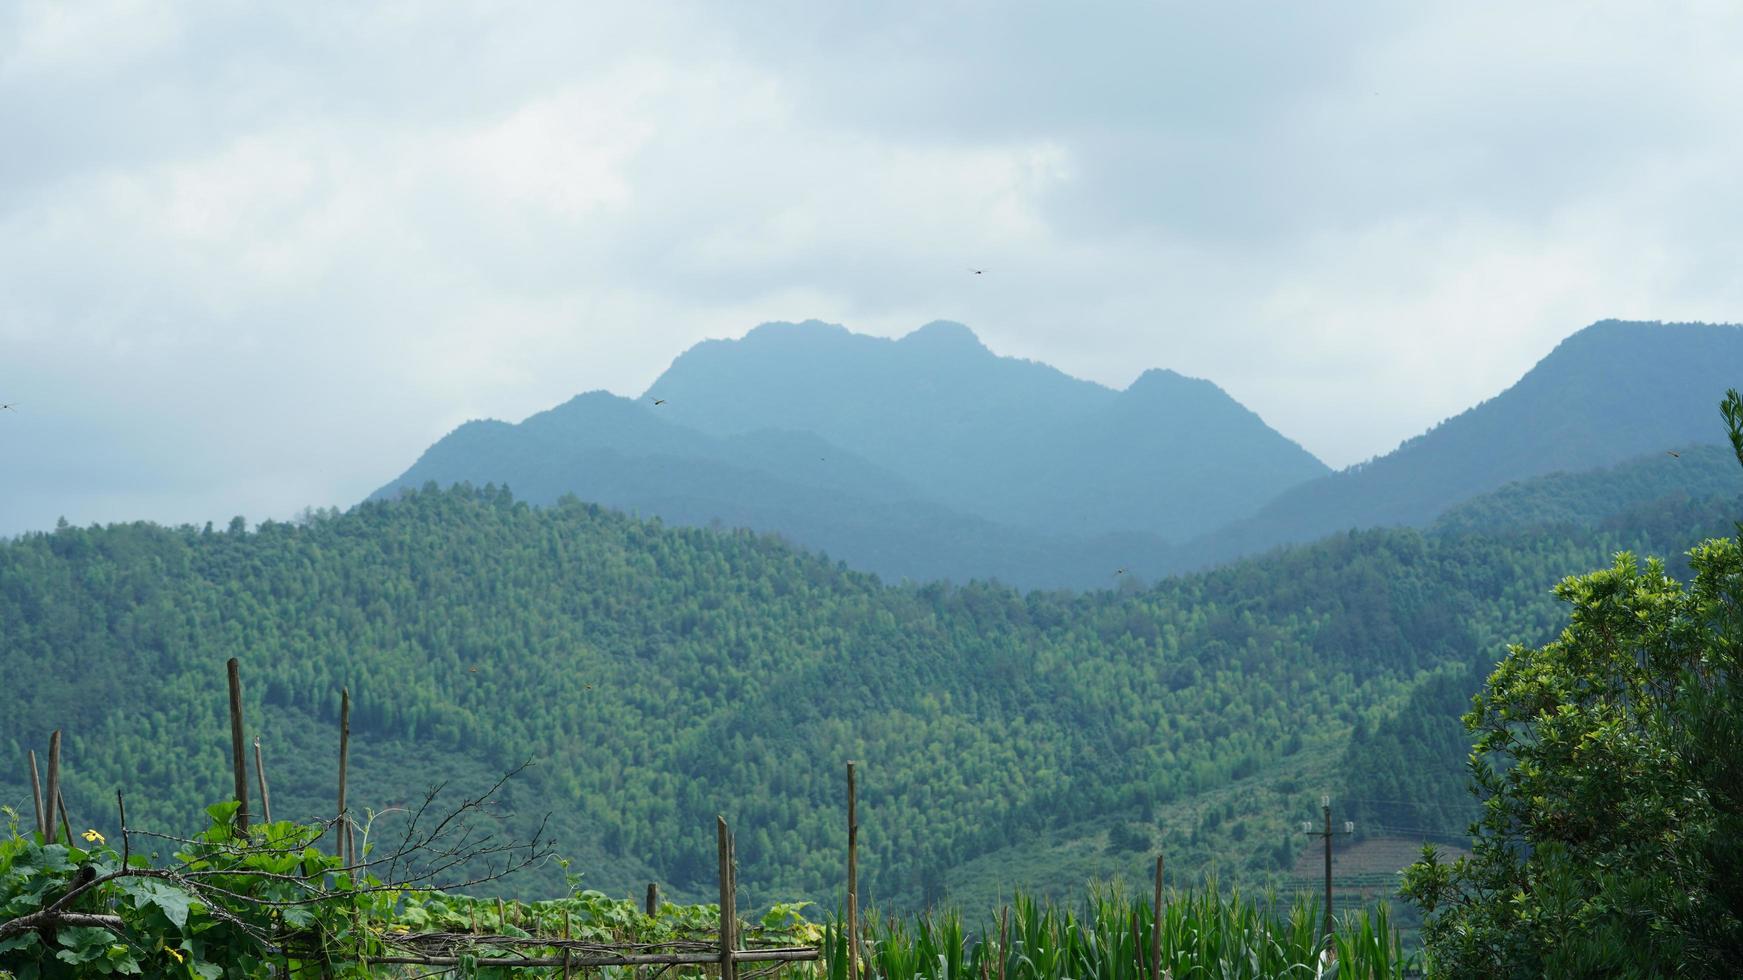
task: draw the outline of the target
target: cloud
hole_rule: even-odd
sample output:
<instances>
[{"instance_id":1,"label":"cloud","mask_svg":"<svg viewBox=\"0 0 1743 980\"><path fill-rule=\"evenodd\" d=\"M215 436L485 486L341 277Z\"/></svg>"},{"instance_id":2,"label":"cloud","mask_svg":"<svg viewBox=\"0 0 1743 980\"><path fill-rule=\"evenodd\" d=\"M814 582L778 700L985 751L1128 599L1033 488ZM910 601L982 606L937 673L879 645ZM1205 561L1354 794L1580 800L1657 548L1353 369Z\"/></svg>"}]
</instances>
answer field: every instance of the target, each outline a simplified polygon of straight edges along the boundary
<instances>
[{"instance_id":1,"label":"cloud","mask_svg":"<svg viewBox=\"0 0 1743 980\"><path fill-rule=\"evenodd\" d=\"M1271 4L1001 5L966 1L928 4L457 5L296 6L264 11L221 6L15 4L0 20L0 121L20 149L0 159L0 395L25 409L0 427L9 480L0 533L75 521L279 516L361 498L466 417L519 418L592 387L637 393L687 345L774 319L822 318L891 336L938 317L969 322L992 347L1118 386L1152 365L1210 377L1333 464L1360 460L1497 391L1574 329L1605 316L1735 320L1736 173L1743 162L1742 66L1729 56L1743 25L1730 5Z\"/></svg>"}]
</instances>

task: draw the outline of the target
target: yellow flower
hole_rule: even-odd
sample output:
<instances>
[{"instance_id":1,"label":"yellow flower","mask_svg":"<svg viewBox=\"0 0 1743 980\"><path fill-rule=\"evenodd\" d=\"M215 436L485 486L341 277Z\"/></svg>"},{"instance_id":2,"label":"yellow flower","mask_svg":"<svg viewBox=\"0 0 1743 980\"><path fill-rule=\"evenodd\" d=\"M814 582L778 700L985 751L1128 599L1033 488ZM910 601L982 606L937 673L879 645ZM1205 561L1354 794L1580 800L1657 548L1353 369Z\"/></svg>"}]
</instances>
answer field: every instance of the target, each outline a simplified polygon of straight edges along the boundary
<instances>
[{"instance_id":1,"label":"yellow flower","mask_svg":"<svg viewBox=\"0 0 1743 980\"><path fill-rule=\"evenodd\" d=\"M179 963L185 962L185 954L174 948L165 947L165 952L171 956Z\"/></svg>"},{"instance_id":2,"label":"yellow flower","mask_svg":"<svg viewBox=\"0 0 1743 980\"><path fill-rule=\"evenodd\" d=\"M87 842L95 842L101 844L106 844L106 838L96 830L89 829L82 834L83 839Z\"/></svg>"}]
</instances>

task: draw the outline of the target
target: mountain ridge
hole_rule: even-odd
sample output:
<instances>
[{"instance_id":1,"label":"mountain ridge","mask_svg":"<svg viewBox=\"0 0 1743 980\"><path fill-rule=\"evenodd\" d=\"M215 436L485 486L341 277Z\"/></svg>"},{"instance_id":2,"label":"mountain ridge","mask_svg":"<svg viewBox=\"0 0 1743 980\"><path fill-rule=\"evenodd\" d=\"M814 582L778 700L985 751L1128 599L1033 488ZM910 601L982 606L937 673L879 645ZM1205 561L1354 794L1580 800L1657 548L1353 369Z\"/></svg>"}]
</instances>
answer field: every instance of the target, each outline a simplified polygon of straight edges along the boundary
<instances>
[{"instance_id":1,"label":"mountain ridge","mask_svg":"<svg viewBox=\"0 0 1743 980\"><path fill-rule=\"evenodd\" d=\"M1558 472L1577 472L1613 466L1640 455L1721 441L1716 405L1725 390L1743 383L1743 325L1602 320L1568 336L1509 388L1401 443L1393 452L1287 489L1253 515L1181 546L1184 567L1203 567L1282 544L1301 543L1354 527L1424 526L1455 504L1516 481Z\"/></svg>"},{"instance_id":2,"label":"mountain ridge","mask_svg":"<svg viewBox=\"0 0 1743 980\"><path fill-rule=\"evenodd\" d=\"M684 351L639 399L589 392L519 422L456 429L373 496L426 483L506 484L534 503L552 503L564 493L690 525L721 521L778 533L892 578L990 578L1025 587L1095 587L1120 570L1142 566L1152 575L1168 569L1167 543L1256 509L1279 489L1328 469L1210 381L1154 368L1121 391L1076 378L1043 363L996 355L965 325L940 319L895 339L864 335L818 321L764 323L737 340L705 340Z\"/></svg>"},{"instance_id":3,"label":"mountain ridge","mask_svg":"<svg viewBox=\"0 0 1743 980\"><path fill-rule=\"evenodd\" d=\"M891 579L992 579L1025 588L1099 588L1114 574L1163 576L1359 527L1426 526L1462 502L1524 479L1614 467L1642 454L1716 441L1713 404L1743 362L1743 327L1606 320L1574 332L1502 392L1402 443L1395 451L1333 473L1214 383L1165 368L1146 369L1122 390L1078 379L1045 364L995 354L959 322L933 321L899 338L873 337L819 321L765 323L736 340L704 340L680 354L640 400L589 391L519 423L468 423L443 438L375 497L427 482L510 485L527 500L548 505L568 493L636 513L694 525L723 523L775 533Z\"/></svg>"}]
</instances>

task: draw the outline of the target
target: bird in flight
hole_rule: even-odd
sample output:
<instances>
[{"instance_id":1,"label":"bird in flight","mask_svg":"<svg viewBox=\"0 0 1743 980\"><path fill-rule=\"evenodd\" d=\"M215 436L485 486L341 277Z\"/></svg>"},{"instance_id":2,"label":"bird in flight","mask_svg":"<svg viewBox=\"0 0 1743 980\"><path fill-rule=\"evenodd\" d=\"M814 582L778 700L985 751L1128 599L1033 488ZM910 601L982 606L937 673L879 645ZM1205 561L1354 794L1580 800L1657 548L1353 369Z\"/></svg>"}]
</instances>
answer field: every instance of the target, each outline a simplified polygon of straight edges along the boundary
<instances>
[{"instance_id":1,"label":"bird in flight","mask_svg":"<svg viewBox=\"0 0 1743 980\"><path fill-rule=\"evenodd\" d=\"M977 268L970 268L969 270L972 274L977 275L983 275L986 270Z\"/></svg>"},{"instance_id":2,"label":"bird in flight","mask_svg":"<svg viewBox=\"0 0 1743 980\"><path fill-rule=\"evenodd\" d=\"M666 403L666 399L654 399L652 403L656 406L662 405Z\"/></svg>"},{"instance_id":3,"label":"bird in flight","mask_svg":"<svg viewBox=\"0 0 1743 980\"><path fill-rule=\"evenodd\" d=\"M1680 453L1676 451L1666 451L1668 455L1674 458L1680 458Z\"/></svg>"},{"instance_id":4,"label":"bird in flight","mask_svg":"<svg viewBox=\"0 0 1743 980\"><path fill-rule=\"evenodd\" d=\"M0 404L0 410L15 410L14 403L7 403L5 404Z\"/></svg>"},{"instance_id":5,"label":"bird in flight","mask_svg":"<svg viewBox=\"0 0 1743 980\"><path fill-rule=\"evenodd\" d=\"M1122 567L1116 570L1115 575L1116 576L1122 575L1126 573L1127 569Z\"/></svg>"}]
</instances>

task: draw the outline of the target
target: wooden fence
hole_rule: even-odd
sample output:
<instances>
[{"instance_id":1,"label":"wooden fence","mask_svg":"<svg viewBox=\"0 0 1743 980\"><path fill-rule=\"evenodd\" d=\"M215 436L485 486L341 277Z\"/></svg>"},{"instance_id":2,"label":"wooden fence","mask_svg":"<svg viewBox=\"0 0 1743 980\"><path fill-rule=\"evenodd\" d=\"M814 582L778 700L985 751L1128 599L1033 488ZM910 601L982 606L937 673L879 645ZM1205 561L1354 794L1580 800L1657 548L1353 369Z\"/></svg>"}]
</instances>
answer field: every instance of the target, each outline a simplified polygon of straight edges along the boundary
<instances>
[{"instance_id":1,"label":"wooden fence","mask_svg":"<svg viewBox=\"0 0 1743 980\"><path fill-rule=\"evenodd\" d=\"M565 978L577 970L607 967L663 968L690 966L717 966L721 980L738 980L740 963L804 963L821 959L820 946L746 946L738 927L735 837L723 815L716 818L720 924L717 939L685 939L654 943L604 943L572 939L567 918L561 936L499 935L470 932L385 933L378 937L391 954L368 958L371 965L441 968L456 968L466 963L498 969L561 970ZM61 732L57 728L49 738L46 780L41 779L35 751L28 752L36 827L45 842L54 843L62 833L69 844L73 840L62 791ZM240 667L236 657L226 664L237 830L247 832L251 817ZM347 807L350 701L348 689L341 693L337 792L336 855L347 868L355 866L358 858ZM858 919L856 771L853 761L847 764L847 910L850 923ZM253 752L262 819L271 822L271 804L259 738L255 738ZM654 915L657 887L648 885L647 912ZM858 962L858 929L852 932L853 962ZM123 845L128 833L123 815Z\"/></svg>"}]
</instances>

